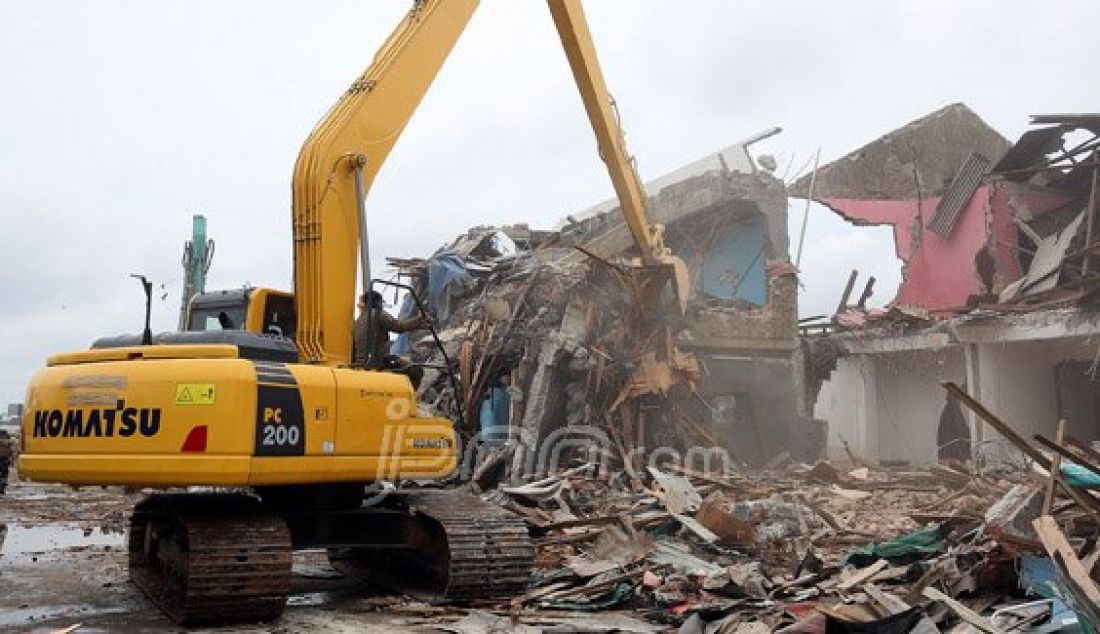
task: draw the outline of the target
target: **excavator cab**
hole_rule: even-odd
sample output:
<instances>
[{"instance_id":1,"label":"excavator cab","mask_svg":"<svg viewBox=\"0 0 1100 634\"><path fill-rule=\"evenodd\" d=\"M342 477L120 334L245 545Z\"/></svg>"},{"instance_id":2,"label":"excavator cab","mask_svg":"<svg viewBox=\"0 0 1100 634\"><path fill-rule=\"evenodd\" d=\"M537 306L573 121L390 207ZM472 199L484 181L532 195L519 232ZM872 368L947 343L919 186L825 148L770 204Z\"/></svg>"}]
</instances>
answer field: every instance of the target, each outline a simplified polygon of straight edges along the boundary
<instances>
[{"instance_id":1,"label":"excavator cab","mask_svg":"<svg viewBox=\"0 0 1100 634\"><path fill-rule=\"evenodd\" d=\"M261 334L295 338L296 316L293 293L265 288L247 288L217 291L195 295L191 300L186 323L186 332L205 332L223 330L240 330Z\"/></svg>"},{"instance_id":2,"label":"excavator cab","mask_svg":"<svg viewBox=\"0 0 1100 634\"><path fill-rule=\"evenodd\" d=\"M293 295L287 292L264 288L247 288L204 293L194 296L189 304L185 330L156 333L150 337L153 344L198 346L205 345L225 345L234 346L240 358L258 361L294 363L300 360L295 342L296 314ZM99 337L91 345L92 350L119 349L142 345L142 336L133 334Z\"/></svg>"}]
</instances>

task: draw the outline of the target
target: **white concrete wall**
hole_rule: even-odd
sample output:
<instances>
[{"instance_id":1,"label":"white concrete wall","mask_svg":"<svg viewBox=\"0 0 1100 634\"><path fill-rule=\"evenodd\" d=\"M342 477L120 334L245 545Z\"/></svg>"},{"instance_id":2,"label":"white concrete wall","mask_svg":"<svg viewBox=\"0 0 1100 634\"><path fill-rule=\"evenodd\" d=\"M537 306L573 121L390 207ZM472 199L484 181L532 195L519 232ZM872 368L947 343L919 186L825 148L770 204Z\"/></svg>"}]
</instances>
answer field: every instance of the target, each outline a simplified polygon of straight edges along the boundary
<instances>
[{"instance_id":1,"label":"white concrete wall","mask_svg":"<svg viewBox=\"0 0 1100 634\"><path fill-rule=\"evenodd\" d=\"M833 459L847 459L839 436L845 437L854 451L871 460L906 460L916 468L937 462L937 434L940 415L947 398L941 381L967 382L966 346L955 345L932 350L856 354L839 359L838 367L822 387L813 415L828 422L827 455ZM1059 407L1054 373L1058 363L1066 359L1093 360L1099 355L1100 338L1069 337L1054 340L975 344L971 349L977 360L977 386L967 386L985 406L1027 438L1037 433L1053 438ZM1011 445L990 427L979 431L985 441L981 450L989 459L1018 458ZM1070 432L1089 441L1096 438L1095 432L1074 429ZM979 430L971 429L971 438L978 440ZM1080 408L1085 406L1085 399L1077 394ZM1100 382L1090 384L1100 390Z\"/></svg>"},{"instance_id":2,"label":"white concrete wall","mask_svg":"<svg viewBox=\"0 0 1100 634\"><path fill-rule=\"evenodd\" d=\"M1058 400L1056 382L1056 366L1063 360L1071 359L1092 361L1097 353L1098 341L1085 337L1074 337L1058 340L1016 342L1004 344L978 344L978 349L981 380L978 397L988 409L1029 439L1036 433L1053 439L1058 417ZM983 432L985 439L990 441L989 457L994 459L1015 453L1006 449L1012 446L994 430L987 427ZM1088 440L1095 439L1094 433L1084 429L1073 429L1069 432Z\"/></svg>"},{"instance_id":3,"label":"white concrete wall","mask_svg":"<svg viewBox=\"0 0 1100 634\"><path fill-rule=\"evenodd\" d=\"M877 424L872 421L877 414L877 408L867 407L866 399L873 394L874 365L868 356L858 355L839 358L837 367L823 384L814 407L814 418L827 421L828 425L826 447L826 454L829 459L845 460L846 456L841 439L846 440L854 452L863 456L877 455Z\"/></svg>"},{"instance_id":4,"label":"white concrete wall","mask_svg":"<svg viewBox=\"0 0 1100 634\"><path fill-rule=\"evenodd\" d=\"M1079 439L1093 439L1100 436L1100 428L1097 421L1097 406L1099 383L1092 375L1091 361L1075 360L1054 367L1059 385L1057 397L1060 404L1059 416L1067 419L1067 433Z\"/></svg>"},{"instance_id":5,"label":"white concrete wall","mask_svg":"<svg viewBox=\"0 0 1100 634\"><path fill-rule=\"evenodd\" d=\"M947 380L962 383L965 376L964 352L959 346L940 350L876 355L873 357L877 366L877 399L879 427L879 460L904 460L917 468L937 462L939 420L948 396L940 382Z\"/></svg>"},{"instance_id":6,"label":"white concrete wall","mask_svg":"<svg viewBox=\"0 0 1100 634\"><path fill-rule=\"evenodd\" d=\"M1056 400L1053 364L1043 342L1018 342L1003 344L979 344L977 348L980 380L976 395L986 408L1010 425L1023 436L1029 438L1037 432L1052 437L1056 424ZM981 432L989 446L983 448L983 454L994 460L1009 454L1004 451L1012 445L990 427Z\"/></svg>"},{"instance_id":7,"label":"white concrete wall","mask_svg":"<svg viewBox=\"0 0 1100 634\"><path fill-rule=\"evenodd\" d=\"M935 463L937 456L937 434L939 419L946 397L940 382L944 380L964 381L964 356L960 346L933 351L916 351L842 357L837 368L822 387L815 408L814 416L829 423L827 454L830 459L845 460L846 456L840 438L845 438L856 453L871 460L905 460L915 467Z\"/></svg>"}]
</instances>

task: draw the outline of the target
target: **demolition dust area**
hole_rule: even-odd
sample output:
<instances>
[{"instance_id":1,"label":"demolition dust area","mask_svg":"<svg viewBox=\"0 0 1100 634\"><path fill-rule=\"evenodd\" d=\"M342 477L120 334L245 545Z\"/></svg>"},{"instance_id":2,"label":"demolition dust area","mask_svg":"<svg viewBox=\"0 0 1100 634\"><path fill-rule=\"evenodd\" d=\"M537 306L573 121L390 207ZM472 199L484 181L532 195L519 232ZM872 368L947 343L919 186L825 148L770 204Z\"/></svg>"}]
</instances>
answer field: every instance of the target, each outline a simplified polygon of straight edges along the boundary
<instances>
[{"instance_id":1,"label":"demolition dust area","mask_svg":"<svg viewBox=\"0 0 1100 634\"><path fill-rule=\"evenodd\" d=\"M1100 347L1100 224L1100 115L1044 115L1013 145L962 104L952 103L788 184L770 156L752 157L748 146L779 131L767 131L647 184L647 210L691 275L690 296L677 308L664 267L638 266L641 255L614 201L568 217L552 230L519 225L472 228L427 257L390 257L397 279L423 299L435 330L400 334L391 351L424 369L414 380L423 412L454 421L458 469L444 481L391 483L408 506L373 518L416 519L435 488L470 497L439 514L452 527L449 560L476 559L478 574L446 582L492 590L497 556L491 521L522 547L509 592L435 601L356 574L335 548L294 551L287 607L277 619L228 625L234 631L593 631L713 633L802 632L1094 632L1100 630ZM55 631L163 630L176 628L129 578L130 513L151 491L41 484L22 480L13 472L0 503L0 629ZM799 318L799 276L788 241L788 197L815 200L853 225L890 226L903 272L896 296L879 309L868 304L876 281L852 270L833 314ZM402 320L417 317L417 302L387 292Z\"/></svg>"}]
</instances>

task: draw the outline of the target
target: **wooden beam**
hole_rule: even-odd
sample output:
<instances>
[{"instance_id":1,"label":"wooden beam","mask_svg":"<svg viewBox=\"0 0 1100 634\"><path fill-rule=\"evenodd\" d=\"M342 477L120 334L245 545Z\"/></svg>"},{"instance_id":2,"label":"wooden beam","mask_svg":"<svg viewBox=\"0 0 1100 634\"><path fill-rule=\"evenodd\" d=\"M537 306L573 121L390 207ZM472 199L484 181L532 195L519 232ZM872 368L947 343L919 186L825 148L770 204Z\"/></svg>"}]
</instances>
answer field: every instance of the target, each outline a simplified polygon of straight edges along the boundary
<instances>
[{"instance_id":1,"label":"wooden beam","mask_svg":"<svg viewBox=\"0 0 1100 634\"><path fill-rule=\"evenodd\" d=\"M1049 515L1053 506L1054 499L1057 488L1058 475L1060 471L1062 455L1057 453L1052 464L1042 507L1041 515ZM1065 435L1066 419L1060 419L1056 429L1055 444L1061 445L1064 441Z\"/></svg>"},{"instance_id":2,"label":"wooden beam","mask_svg":"<svg viewBox=\"0 0 1100 634\"><path fill-rule=\"evenodd\" d=\"M1100 154L1094 151L1093 156L1093 166L1087 214L1085 244L1086 248L1093 243L1096 211L1097 190L1100 185ZM1082 267L1083 275L1088 275L1090 266L1091 253L1086 252L1083 258Z\"/></svg>"},{"instance_id":3,"label":"wooden beam","mask_svg":"<svg viewBox=\"0 0 1100 634\"><path fill-rule=\"evenodd\" d=\"M847 590L864 583L887 567L889 563L884 559L879 559L874 563L853 574L853 575L839 582L836 587L837 590Z\"/></svg>"},{"instance_id":4,"label":"wooden beam","mask_svg":"<svg viewBox=\"0 0 1100 634\"><path fill-rule=\"evenodd\" d=\"M955 383L951 382L943 382L942 385L963 404L973 411L976 415L995 429L1015 445L1018 449L1045 469L1049 470L1051 466L1051 460L1041 453L1038 449L1006 423L992 413Z\"/></svg>"},{"instance_id":5,"label":"wooden beam","mask_svg":"<svg viewBox=\"0 0 1100 634\"><path fill-rule=\"evenodd\" d=\"M1033 525L1043 544L1058 570L1062 573L1060 577L1070 586L1069 590L1082 603L1079 607L1088 610L1087 617L1094 623L1100 623L1100 590L1070 545L1052 517L1047 515L1034 520Z\"/></svg>"},{"instance_id":6,"label":"wooden beam","mask_svg":"<svg viewBox=\"0 0 1100 634\"><path fill-rule=\"evenodd\" d=\"M1093 449L1089 443L1076 438L1070 434L1066 434L1065 442L1096 462L1100 463L1100 453Z\"/></svg>"},{"instance_id":7,"label":"wooden beam","mask_svg":"<svg viewBox=\"0 0 1100 634\"><path fill-rule=\"evenodd\" d=\"M1100 464L1095 463L1088 458L1075 453L1060 443L1050 440L1039 434L1034 435L1035 440L1045 447L1056 453L1056 459L1064 458L1080 465L1099 475L1100 475Z\"/></svg>"},{"instance_id":8,"label":"wooden beam","mask_svg":"<svg viewBox=\"0 0 1100 634\"><path fill-rule=\"evenodd\" d=\"M852 270L840 300L836 313L839 314L844 313L848 305L848 302L858 276L858 270Z\"/></svg>"},{"instance_id":9,"label":"wooden beam","mask_svg":"<svg viewBox=\"0 0 1100 634\"><path fill-rule=\"evenodd\" d=\"M984 618L960 602L946 595L933 587L927 587L923 590L922 595L927 598L936 601L941 601L956 614L959 618L980 630L992 634L1003 634L1003 631L996 627L988 620Z\"/></svg>"}]
</instances>

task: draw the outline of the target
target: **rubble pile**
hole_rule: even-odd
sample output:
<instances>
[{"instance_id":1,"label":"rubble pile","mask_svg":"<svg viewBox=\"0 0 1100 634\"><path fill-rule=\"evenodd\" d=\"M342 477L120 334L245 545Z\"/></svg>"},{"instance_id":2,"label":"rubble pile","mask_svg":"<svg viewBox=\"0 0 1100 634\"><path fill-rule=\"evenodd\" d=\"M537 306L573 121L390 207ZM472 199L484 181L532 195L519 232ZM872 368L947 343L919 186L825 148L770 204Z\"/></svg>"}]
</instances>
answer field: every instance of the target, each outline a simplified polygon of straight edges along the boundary
<instances>
[{"instance_id":1,"label":"rubble pile","mask_svg":"<svg viewBox=\"0 0 1100 634\"><path fill-rule=\"evenodd\" d=\"M391 261L428 300L443 351L429 335L412 342L397 340L395 351L409 353L414 361L431 366L419 388L421 403L456 420L467 447L467 475L483 466L486 455L509 455L511 480L529 479L553 471L557 462L596 448L613 453L620 466L626 466L635 447L654 446L688 447L688 441L715 443L704 428L687 419L674 407L677 400L690 399L699 370L693 357L675 347L676 317L670 293L650 290L667 285L667 271L628 265L589 254L580 261L566 257L584 249L548 246L528 251L531 242L515 241L502 229L477 228L426 260ZM457 382L444 370L450 359L456 368ZM409 298L401 310L402 317L416 310ZM658 297L664 306L651 303Z\"/></svg>"},{"instance_id":2,"label":"rubble pile","mask_svg":"<svg viewBox=\"0 0 1100 634\"><path fill-rule=\"evenodd\" d=\"M465 444L457 480L524 519L538 545L538 568L528 591L498 613L527 624L568 612L632 615L656 628L695 632L1096 631L1100 524L1100 456L1092 445L1067 435L1026 439L958 387L947 386L951 396L999 433L1017 452L996 461L964 452L937 452L938 465L916 460L864 460L835 428L848 460L823 460L808 416L818 389L851 349L845 336L805 338L795 355L796 277L785 257L768 257L758 280L764 304L738 293L739 278L728 296L697 294L683 314L673 308L661 271L641 267L611 212L551 232L523 227L476 227L427 258L389 261L428 303L444 352L430 335L400 338L394 350L430 367L419 389L422 404L457 421ZM920 301L897 301L885 310L867 309L873 277L853 304L857 275L853 274L828 329L923 334L945 339L953 325L942 318L1051 300L1079 304L1087 298L1074 267L1086 269L1092 238L1075 229L1073 261L1041 279L1060 288L1053 294L1035 295L1021 283L1011 298L1009 281L1029 275L1047 256L1015 264L1001 257L991 273L978 255L987 251L984 217L1003 218L1019 187L1003 170L967 151L954 156L936 207L938 220L908 252L904 292ZM683 205L670 236L703 229L684 244L703 243L736 213L722 196L723 205ZM1061 214L1082 218L1084 187L1066 199L1028 198L1034 217L1019 219L1021 233ZM712 172L661 191L658 202L710 199L694 195L727 186L731 173ZM807 412L792 426L794 395L778 389L774 400L792 409L767 408L769 388L789 381L788 353L801 365ZM973 263L981 275L949 287L927 281L962 262ZM784 253L787 245L769 237L753 253ZM993 134L983 136L990 155L1002 153L1008 142ZM841 197L829 203L854 215L863 208ZM781 362L769 376L764 349ZM407 297L400 316L412 316L417 309ZM919 191L911 221L923 218ZM706 278L707 267L698 265L692 279ZM1036 236L1063 234L1037 228ZM716 272L711 289L726 278ZM943 115L967 115L957 107Z\"/></svg>"},{"instance_id":3,"label":"rubble pile","mask_svg":"<svg viewBox=\"0 0 1100 634\"><path fill-rule=\"evenodd\" d=\"M1043 508L1044 482L1038 472L1011 470L976 474L960 464L940 465L921 472L868 466L843 467L823 461L814 464L790 463L785 469L751 473L697 471L672 463L633 476L586 462L530 484L497 487L488 496L525 518L539 546L539 567L529 592L513 601L513 610L630 610L640 618L685 632L872 632L936 632L955 625L987 632L1006 632L1046 624L1049 631L1074 631L1097 613L1074 595L1083 592L1047 552L1055 539L1079 562L1071 544L1087 544L1084 568L1095 564L1100 552L1095 548L1100 516L1058 499L1053 510Z\"/></svg>"},{"instance_id":4,"label":"rubble pile","mask_svg":"<svg viewBox=\"0 0 1100 634\"><path fill-rule=\"evenodd\" d=\"M1021 256L1026 268L1022 276L996 293L978 298L978 307L1003 312L1022 312L1069 306L1096 307L1099 291L1093 258L1098 247L1094 228L1097 188L1100 181L1100 153L1096 150L1100 139L1100 115L1034 115L1031 121L1034 128L1025 133L992 169L992 174L1015 192L1043 191L1051 200L1037 210L1044 213L1023 213L1017 223L1022 235Z\"/></svg>"}]
</instances>

